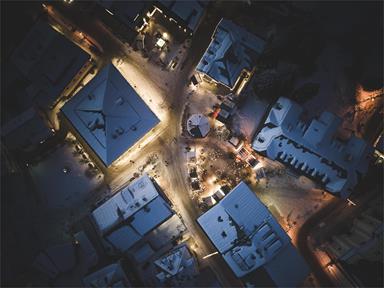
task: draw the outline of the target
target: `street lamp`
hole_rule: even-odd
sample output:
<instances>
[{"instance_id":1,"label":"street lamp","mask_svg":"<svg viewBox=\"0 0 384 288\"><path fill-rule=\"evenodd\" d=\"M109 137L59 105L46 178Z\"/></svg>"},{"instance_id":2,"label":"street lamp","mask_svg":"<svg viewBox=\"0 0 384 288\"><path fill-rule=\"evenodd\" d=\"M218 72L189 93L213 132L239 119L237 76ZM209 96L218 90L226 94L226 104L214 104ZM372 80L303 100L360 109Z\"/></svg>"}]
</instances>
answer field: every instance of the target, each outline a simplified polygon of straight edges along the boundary
<instances>
[{"instance_id":1,"label":"street lamp","mask_svg":"<svg viewBox=\"0 0 384 288\"><path fill-rule=\"evenodd\" d=\"M206 259L210 257L218 254L220 252L215 251L217 252L214 252L203 257L202 259Z\"/></svg>"}]
</instances>

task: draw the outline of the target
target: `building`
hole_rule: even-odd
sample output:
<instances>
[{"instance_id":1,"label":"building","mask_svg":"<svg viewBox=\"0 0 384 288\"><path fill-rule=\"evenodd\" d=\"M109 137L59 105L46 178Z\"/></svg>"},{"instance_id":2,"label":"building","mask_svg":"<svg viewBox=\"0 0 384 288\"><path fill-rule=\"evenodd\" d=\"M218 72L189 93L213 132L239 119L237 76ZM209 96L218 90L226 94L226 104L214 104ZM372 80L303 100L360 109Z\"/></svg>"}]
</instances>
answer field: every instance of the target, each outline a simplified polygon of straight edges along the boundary
<instances>
[{"instance_id":1,"label":"building","mask_svg":"<svg viewBox=\"0 0 384 288\"><path fill-rule=\"evenodd\" d=\"M46 109L52 106L60 95L70 96L91 66L90 56L73 43L57 32L47 23L39 20L31 29L20 45L15 49L6 65L7 77L6 75L4 85L8 98L4 101L11 106L17 106L18 111L23 111L34 105L40 108Z\"/></svg>"},{"instance_id":2,"label":"building","mask_svg":"<svg viewBox=\"0 0 384 288\"><path fill-rule=\"evenodd\" d=\"M313 119L309 124L301 121L300 117L304 110L296 103L286 98L281 97L271 109L262 129L255 137L252 144L254 150L265 153L268 158L279 161L286 164L300 173L304 174L316 180L323 185L328 192L346 199L352 192L354 188L364 174L367 172L372 152L372 148L362 139L353 136L346 142L342 142L336 138L337 130L341 123L341 119L335 115L329 112L323 112L318 119Z\"/></svg>"},{"instance_id":3,"label":"building","mask_svg":"<svg viewBox=\"0 0 384 288\"><path fill-rule=\"evenodd\" d=\"M93 66L90 56L81 49L57 32L46 22L39 20L32 27L24 39L14 50L9 58L5 60L5 65L3 81L4 94L2 100L2 137L9 150L32 150L53 135L52 129L51 109L61 96L70 96Z\"/></svg>"},{"instance_id":4,"label":"building","mask_svg":"<svg viewBox=\"0 0 384 288\"><path fill-rule=\"evenodd\" d=\"M223 85L233 91L240 87L243 87L250 76L257 62L258 57L263 51L265 45L265 41L259 37L250 33L243 28L226 19L222 19L217 26L212 36L211 42L196 68L196 71L202 74L204 80L216 83Z\"/></svg>"},{"instance_id":5,"label":"building","mask_svg":"<svg viewBox=\"0 0 384 288\"><path fill-rule=\"evenodd\" d=\"M201 114L192 114L187 121L187 130L191 136L197 138L201 138L206 137L210 130L210 126L208 118Z\"/></svg>"},{"instance_id":6,"label":"building","mask_svg":"<svg viewBox=\"0 0 384 288\"><path fill-rule=\"evenodd\" d=\"M116 34L130 43L136 37L138 32L142 29L145 24L143 19L151 6L151 1L127 1L105 0L98 0L97 2L105 11L105 17L101 18L114 28L111 30ZM112 19L116 20L117 24L111 21L108 21Z\"/></svg>"},{"instance_id":7,"label":"building","mask_svg":"<svg viewBox=\"0 0 384 288\"><path fill-rule=\"evenodd\" d=\"M171 217L173 213L167 202L163 198L156 189L152 181L146 173L143 176L137 179L122 189L100 206L92 212L92 217L99 232L104 235L113 243L119 246L118 242L122 240L123 234L125 245L129 242L133 244L149 231L155 228L167 219ZM117 225L120 228L109 234Z\"/></svg>"},{"instance_id":8,"label":"building","mask_svg":"<svg viewBox=\"0 0 384 288\"><path fill-rule=\"evenodd\" d=\"M192 278L193 276L198 274L197 264L194 258L188 249L186 244L182 244L169 251L158 259L153 262L157 267L159 271L156 275L156 278L162 283L166 282L173 281L174 286L182 286L184 278Z\"/></svg>"},{"instance_id":9,"label":"building","mask_svg":"<svg viewBox=\"0 0 384 288\"><path fill-rule=\"evenodd\" d=\"M157 12L164 15L173 24L185 35L191 36L197 29L204 15L207 2L195 0L185 1L166 0L152 1L127 1L105 0L97 0L98 4L105 9L106 15L105 19L112 28L113 32L118 36L131 43L138 33L144 29L148 24L149 19ZM115 19L118 23L117 25L111 21L109 21L110 18Z\"/></svg>"},{"instance_id":10,"label":"building","mask_svg":"<svg viewBox=\"0 0 384 288\"><path fill-rule=\"evenodd\" d=\"M292 245L289 237L265 206L249 188L244 182L241 182L217 204L197 219L197 221L208 237L234 273L239 278L245 277L259 268L265 269L275 284L280 287L296 287L303 282L309 272L309 270L305 262Z\"/></svg>"},{"instance_id":11,"label":"building","mask_svg":"<svg viewBox=\"0 0 384 288\"><path fill-rule=\"evenodd\" d=\"M154 5L155 9L159 10L160 12L168 15L168 17L172 18L176 25L180 26L179 28L183 30L187 34L192 36L199 26L205 13L205 9L208 3L207 1L192 0L190 1L164 0L158 0L160 1L155 1Z\"/></svg>"},{"instance_id":12,"label":"building","mask_svg":"<svg viewBox=\"0 0 384 288\"><path fill-rule=\"evenodd\" d=\"M70 100L69 100L61 110L71 129L84 146L89 147L88 151L92 154L94 159L102 167L108 167L155 127L160 122L156 116L148 107L126 80L111 63L104 68L81 90Z\"/></svg>"},{"instance_id":13,"label":"building","mask_svg":"<svg viewBox=\"0 0 384 288\"><path fill-rule=\"evenodd\" d=\"M377 219L365 211L358 217L354 219L349 231L349 233L335 235L331 237L331 241L324 244L324 249L334 260L341 261L345 261L346 263L353 264L357 263L360 259L365 259L372 262L379 261L383 262L383 237L384 225L382 220Z\"/></svg>"},{"instance_id":14,"label":"building","mask_svg":"<svg viewBox=\"0 0 384 288\"><path fill-rule=\"evenodd\" d=\"M101 287L99 288L106 287L131 287L131 285L120 263L121 262L117 262L106 266L95 272L83 278L83 283L85 287Z\"/></svg>"}]
</instances>

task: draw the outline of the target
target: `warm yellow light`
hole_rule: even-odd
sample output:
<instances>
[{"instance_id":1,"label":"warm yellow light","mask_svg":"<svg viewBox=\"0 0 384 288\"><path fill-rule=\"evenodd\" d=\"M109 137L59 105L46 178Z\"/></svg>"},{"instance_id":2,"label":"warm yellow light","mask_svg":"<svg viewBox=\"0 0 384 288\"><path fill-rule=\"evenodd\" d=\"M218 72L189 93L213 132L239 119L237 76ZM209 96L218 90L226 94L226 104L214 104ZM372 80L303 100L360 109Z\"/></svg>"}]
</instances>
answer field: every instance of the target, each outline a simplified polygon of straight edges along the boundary
<instances>
[{"instance_id":1,"label":"warm yellow light","mask_svg":"<svg viewBox=\"0 0 384 288\"><path fill-rule=\"evenodd\" d=\"M214 252L212 253L207 255L202 258L203 259L205 259L218 254L220 252Z\"/></svg>"}]
</instances>

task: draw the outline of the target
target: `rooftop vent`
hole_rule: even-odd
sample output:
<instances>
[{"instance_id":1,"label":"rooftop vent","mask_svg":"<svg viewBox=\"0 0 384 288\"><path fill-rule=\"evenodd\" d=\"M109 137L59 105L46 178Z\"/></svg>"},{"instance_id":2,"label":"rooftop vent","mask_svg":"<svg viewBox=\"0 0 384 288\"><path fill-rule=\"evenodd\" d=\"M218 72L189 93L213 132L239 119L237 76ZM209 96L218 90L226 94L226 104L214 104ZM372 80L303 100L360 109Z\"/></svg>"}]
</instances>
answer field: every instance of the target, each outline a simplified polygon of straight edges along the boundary
<instances>
[{"instance_id":1,"label":"rooftop vent","mask_svg":"<svg viewBox=\"0 0 384 288\"><path fill-rule=\"evenodd\" d=\"M119 134L117 135L122 135L124 133L124 129L121 127L119 127L115 129L115 133Z\"/></svg>"},{"instance_id":2,"label":"rooftop vent","mask_svg":"<svg viewBox=\"0 0 384 288\"><path fill-rule=\"evenodd\" d=\"M116 105L120 105L124 104L124 99L121 97L120 97L116 99L115 102Z\"/></svg>"},{"instance_id":3,"label":"rooftop vent","mask_svg":"<svg viewBox=\"0 0 384 288\"><path fill-rule=\"evenodd\" d=\"M275 109L280 110L284 107L280 104L282 103L276 102L275 107Z\"/></svg>"},{"instance_id":4,"label":"rooftop vent","mask_svg":"<svg viewBox=\"0 0 384 288\"><path fill-rule=\"evenodd\" d=\"M225 231L222 231L221 235L223 238L227 237L227 235Z\"/></svg>"},{"instance_id":5,"label":"rooftop vent","mask_svg":"<svg viewBox=\"0 0 384 288\"><path fill-rule=\"evenodd\" d=\"M217 219L218 222L223 222L223 220L221 216L220 215Z\"/></svg>"}]
</instances>

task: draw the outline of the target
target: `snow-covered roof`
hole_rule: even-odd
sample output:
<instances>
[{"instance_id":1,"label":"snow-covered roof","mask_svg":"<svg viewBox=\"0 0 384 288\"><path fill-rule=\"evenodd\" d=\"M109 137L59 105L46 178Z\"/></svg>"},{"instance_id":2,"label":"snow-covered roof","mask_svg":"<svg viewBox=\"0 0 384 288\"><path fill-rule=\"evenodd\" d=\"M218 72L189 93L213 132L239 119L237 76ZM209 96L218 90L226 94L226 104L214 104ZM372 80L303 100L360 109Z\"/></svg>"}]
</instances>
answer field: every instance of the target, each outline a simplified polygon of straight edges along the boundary
<instances>
[{"instance_id":1,"label":"snow-covered roof","mask_svg":"<svg viewBox=\"0 0 384 288\"><path fill-rule=\"evenodd\" d=\"M174 239L180 236L184 232L186 231L186 227L181 220L178 215L174 214L173 216L163 223L158 227L152 231L146 236L148 241L154 249L159 249L163 246L169 243Z\"/></svg>"},{"instance_id":2,"label":"snow-covered roof","mask_svg":"<svg viewBox=\"0 0 384 288\"><path fill-rule=\"evenodd\" d=\"M179 273L183 271L184 272L189 270L189 268L195 264L194 258L190 253L186 245L183 244L164 255L160 258L154 261L154 264L162 270L166 274L166 278L172 277Z\"/></svg>"},{"instance_id":3,"label":"snow-covered roof","mask_svg":"<svg viewBox=\"0 0 384 288\"><path fill-rule=\"evenodd\" d=\"M290 244L290 239L266 207L249 188L244 182L241 182L215 206L199 217L197 221L233 271L238 277L242 277L271 261L280 261L280 255ZM295 265L296 256L291 258L291 265Z\"/></svg>"},{"instance_id":4,"label":"snow-covered roof","mask_svg":"<svg viewBox=\"0 0 384 288\"><path fill-rule=\"evenodd\" d=\"M138 211L138 212L134 214L132 222L130 224L139 234L144 235L156 227L167 219L172 216L172 212L168 204L164 200L161 196L157 197L143 208Z\"/></svg>"},{"instance_id":5,"label":"snow-covered roof","mask_svg":"<svg viewBox=\"0 0 384 288\"><path fill-rule=\"evenodd\" d=\"M208 134L210 130L210 126L208 118L201 114L193 114L187 121L187 129L190 134L194 137L204 137Z\"/></svg>"},{"instance_id":6,"label":"snow-covered roof","mask_svg":"<svg viewBox=\"0 0 384 288\"><path fill-rule=\"evenodd\" d=\"M144 175L127 186L122 189L111 198L93 211L92 216L99 230L103 233L107 231L117 224L128 218L148 204L154 199L159 196L158 192L148 175L144 173Z\"/></svg>"},{"instance_id":7,"label":"snow-covered roof","mask_svg":"<svg viewBox=\"0 0 384 288\"><path fill-rule=\"evenodd\" d=\"M48 23L39 20L31 29L21 44L15 50L11 56L9 65L13 67L17 71L7 81L6 86L13 90L23 89L23 91L18 93L20 98L18 102L26 109L34 103L45 108L50 106L64 90L64 89L90 58L91 57L80 48L60 34L52 29ZM16 85L26 80L27 83L26 87L21 88ZM15 95L14 90L12 94Z\"/></svg>"},{"instance_id":8,"label":"snow-covered roof","mask_svg":"<svg viewBox=\"0 0 384 288\"><path fill-rule=\"evenodd\" d=\"M122 252L125 252L137 242L141 239L141 237L132 227L125 225L124 226L114 231L109 235L106 238L108 242L112 244L115 248Z\"/></svg>"},{"instance_id":9,"label":"snow-covered roof","mask_svg":"<svg viewBox=\"0 0 384 288\"><path fill-rule=\"evenodd\" d=\"M243 28L226 19L221 19L215 30L211 42L196 68L196 70L207 75L215 81L220 83L232 89L244 69L249 71L252 70L256 63L257 58L262 52L266 41L250 33Z\"/></svg>"},{"instance_id":10,"label":"snow-covered roof","mask_svg":"<svg viewBox=\"0 0 384 288\"><path fill-rule=\"evenodd\" d=\"M83 284L87 287L131 287L128 279L120 264L121 263L113 263L83 278Z\"/></svg>"},{"instance_id":11,"label":"snow-covered roof","mask_svg":"<svg viewBox=\"0 0 384 288\"><path fill-rule=\"evenodd\" d=\"M81 90L70 100L65 105L62 109L64 114L73 126L107 167L120 156L132 146L156 125L160 122L156 116L148 107L126 80L111 63L104 68Z\"/></svg>"},{"instance_id":12,"label":"snow-covered roof","mask_svg":"<svg viewBox=\"0 0 384 288\"><path fill-rule=\"evenodd\" d=\"M184 22L188 27L191 31L195 32L200 22L205 10L206 2L202 1L194 0L185 1L173 0L159 0L160 3L184 21Z\"/></svg>"},{"instance_id":13,"label":"snow-covered roof","mask_svg":"<svg viewBox=\"0 0 384 288\"><path fill-rule=\"evenodd\" d=\"M337 130L341 123L341 119L335 115L329 112L323 112L318 119L314 119L308 124L299 120L303 110L297 103L281 96L272 108L261 131L254 137L252 148L259 152L265 152L269 158L278 160L289 165L302 173L319 180L329 192L340 195L341 197L346 198L351 194L359 179L359 176L364 175L367 171L370 159L372 148L362 139L352 136L345 144L336 138Z\"/></svg>"}]
</instances>

